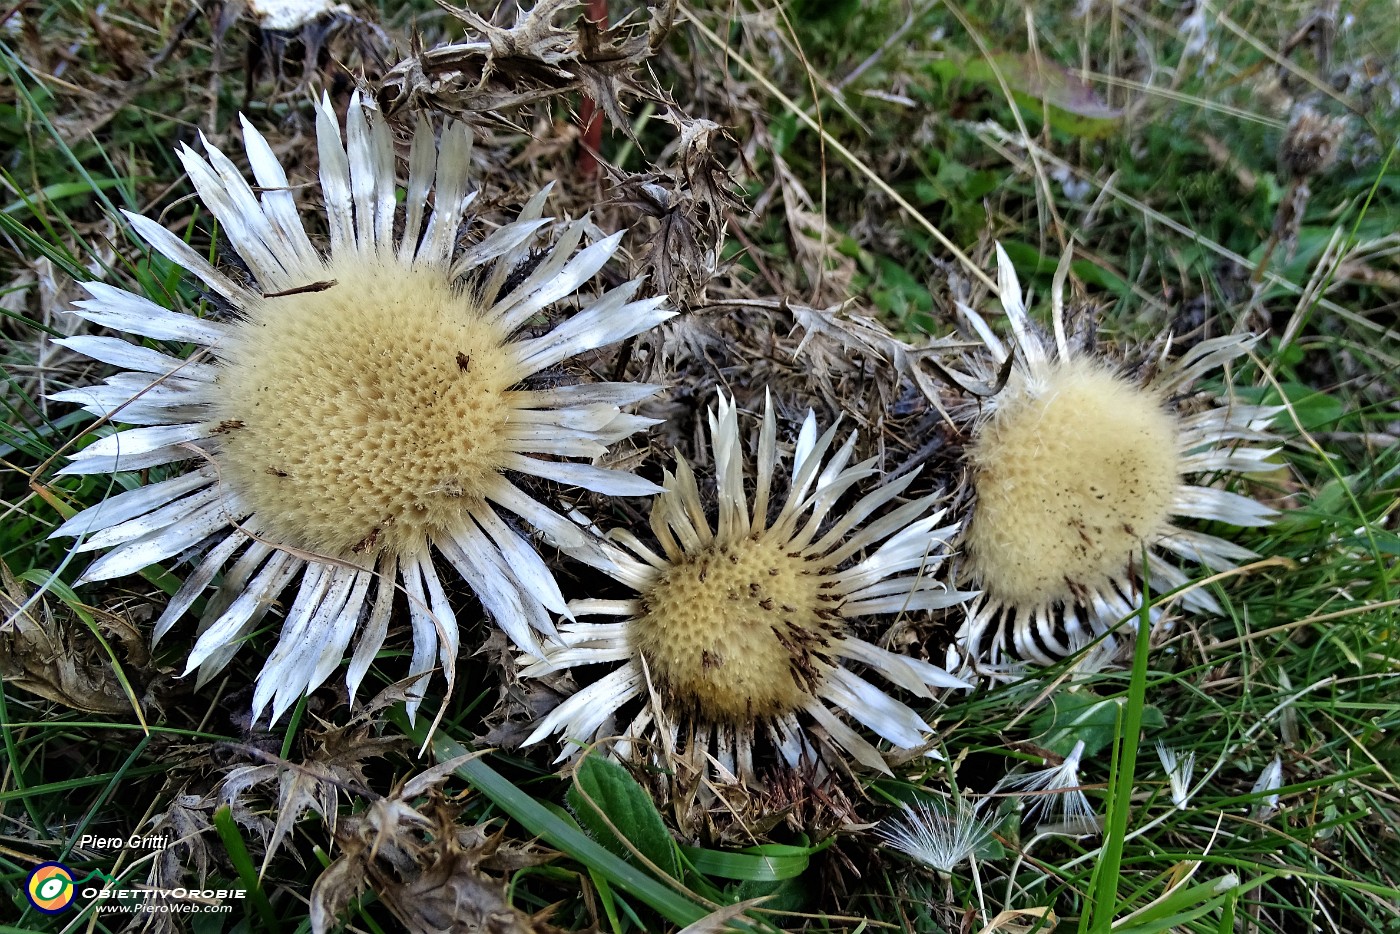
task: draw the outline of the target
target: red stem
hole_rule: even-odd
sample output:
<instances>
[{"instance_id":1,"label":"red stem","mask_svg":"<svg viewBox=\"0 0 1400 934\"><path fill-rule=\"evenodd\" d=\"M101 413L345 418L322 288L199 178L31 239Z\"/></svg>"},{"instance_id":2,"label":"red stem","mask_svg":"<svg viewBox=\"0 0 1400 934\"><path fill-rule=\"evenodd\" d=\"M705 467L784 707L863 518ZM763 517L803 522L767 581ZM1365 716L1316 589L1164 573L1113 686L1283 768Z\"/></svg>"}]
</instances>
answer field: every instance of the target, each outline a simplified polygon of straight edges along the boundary
<instances>
[{"instance_id":1,"label":"red stem","mask_svg":"<svg viewBox=\"0 0 1400 934\"><path fill-rule=\"evenodd\" d=\"M598 172L598 154L601 150L603 123L603 114L593 99L585 94L581 98L579 115L582 132L577 163L580 174L585 178L593 178ZM590 21L606 30L608 22L608 0L587 0L586 15Z\"/></svg>"}]
</instances>

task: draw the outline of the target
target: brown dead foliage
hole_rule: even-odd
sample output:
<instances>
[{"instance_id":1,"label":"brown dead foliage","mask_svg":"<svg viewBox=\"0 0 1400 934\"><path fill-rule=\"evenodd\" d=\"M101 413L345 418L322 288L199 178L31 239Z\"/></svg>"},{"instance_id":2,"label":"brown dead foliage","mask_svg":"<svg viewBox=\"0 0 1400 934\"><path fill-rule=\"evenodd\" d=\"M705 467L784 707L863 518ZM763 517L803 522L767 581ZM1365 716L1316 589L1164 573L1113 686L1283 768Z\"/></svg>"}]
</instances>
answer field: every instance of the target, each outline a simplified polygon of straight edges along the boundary
<instances>
[{"instance_id":1,"label":"brown dead foliage","mask_svg":"<svg viewBox=\"0 0 1400 934\"><path fill-rule=\"evenodd\" d=\"M729 140L724 128L710 120L691 118L673 106L658 118L675 128L678 136L670 169L625 174L609 166L612 184L607 203L655 221L641 221L645 241L640 254L641 272L648 277L650 289L656 294L667 294L674 307L686 312L706 303L708 286L721 272L721 258L730 214L744 209L718 147Z\"/></svg>"},{"instance_id":2,"label":"brown dead foliage","mask_svg":"<svg viewBox=\"0 0 1400 934\"><path fill-rule=\"evenodd\" d=\"M358 715L342 726L328 725L308 731L307 751L300 762L292 762L250 746L242 748L255 763L235 767L221 779L218 793L220 802L233 807L253 788L267 785L275 789L277 819L266 841L264 867L272 859L301 815L308 811L315 811L333 831L339 814L338 799L374 796L365 772L368 761L407 750L407 738L395 734L379 735L377 714L386 707L405 698L401 689L390 688L373 699Z\"/></svg>"},{"instance_id":3,"label":"brown dead foliage","mask_svg":"<svg viewBox=\"0 0 1400 934\"><path fill-rule=\"evenodd\" d=\"M393 795L373 801L365 812L343 820L335 838L343 854L320 876L311 892L311 926L316 934L332 929L339 914L367 884L401 924L412 934L447 931L501 934L548 934L560 930L546 923L542 915L531 916L509 904L505 876L519 869L548 862L556 855L533 847L506 844L503 831L490 832L485 825L465 826L458 822L460 811L437 788L463 760L452 760L427 770L401 786ZM426 802L415 805L414 800L426 795Z\"/></svg>"},{"instance_id":4,"label":"brown dead foliage","mask_svg":"<svg viewBox=\"0 0 1400 934\"><path fill-rule=\"evenodd\" d=\"M565 13L579 10L577 0L542 0L527 11L520 11L513 26L500 26L471 11L442 3L443 8L461 21L476 37L423 50L417 47L386 76L379 91L379 104L391 115L407 108L441 112L478 122L480 114L509 123L506 112L569 92L583 92L597 102L615 126L630 134L630 126L620 100L620 94L657 98L653 85L635 79L632 74L650 57L669 31L675 14L675 0L653 10L645 27L626 22L605 29L581 16L573 29L555 25Z\"/></svg>"},{"instance_id":5,"label":"brown dead foliage","mask_svg":"<svg viewBox=\"0 0 1400 934\"><path fill-rule=\"evenodd\" d=\"M262 854L264 871L288 840L293 827L307 811L315 811L328 827L334 828L344 801L356 802L380 797L372 788L371 765L382 767L391 758L410 751L405 737L380 732L377 716L383 709L404 699L403 688L390 687L368 702L362 712L343 725L323 724L306 729L299 761L288 761L256 745L218 743L172 748L166 757L171 769L161 796L168 802L140 832L166 836L171 843L156 855L145 881L158 889L205 883L211 870L227 858L215 832L215 814L225 807L255 855Z\"/></svg>"},{"instance_id":6,"label":"brown dead foliage","mask_svg":"<svg viewBox=\"0 0 1400 934\"><path fill-rule=\"evenodd\" d=\"M143 635L130 620L119 614L85 606L80 610L53 602L47 594L34 594L15 578L7 566L0 562L0 675L7 685L23 689L55 703L84 712L112 715L140 713L139 686L131 685L132 693L123 685L109 638L120 646L132 669L140 669L150 659ZM79 612L90 615L91 625L80 619Z\"/></svg>"}]
</instances>

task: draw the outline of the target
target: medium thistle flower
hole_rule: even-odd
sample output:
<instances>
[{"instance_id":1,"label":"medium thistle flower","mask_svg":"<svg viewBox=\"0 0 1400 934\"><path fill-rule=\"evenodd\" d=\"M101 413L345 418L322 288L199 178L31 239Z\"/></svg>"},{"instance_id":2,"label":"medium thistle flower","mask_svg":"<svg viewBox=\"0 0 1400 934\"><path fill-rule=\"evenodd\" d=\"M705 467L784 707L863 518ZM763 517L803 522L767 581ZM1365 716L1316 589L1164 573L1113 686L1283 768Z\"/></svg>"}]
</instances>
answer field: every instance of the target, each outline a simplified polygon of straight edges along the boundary
<instances>
[{"instance_id":1,"label":"medium thistle flower","mask_svg":"<svg viewBox=\"0 0 1400 934\"><path fill-rule=\"evenodd\" d=\"M810 411L797 438L788 497L770 522L770 506L778 457L776 423L770 400L765 407L756 451L757 483L749 504L737 410L722 394L709 419L718 494L717 526L708 521L695 475L682 458L653 505L651 524L660 555L626 532L612 532L637 558L614 547L606 572L638 593L634 599L580 601L571 605L576 613L615 617L619 622L561 624L561 646L522 669L529 677L592 664L620 663L618 668L569 698L544 719L526 743L557 734L580 743L594 740L621 705L638 698L650 701L625 730L619 756L630 751L630 740L657 737L672 755L683 723L689 728L688 747L698 761L714 746L721 776L752 776L754 735L765 733L788 766L818 759L798 715L814 721L834 745L871 769L889 771L878 750L832 711L841 710L901 750L925 745L931 729L914 711L853 672L843 663L855 661L917 696L932 700L933 689L969 686L938 667L879 648L852 635L848 622L858 617L946 607L967 598L933 579L955 525L941 526L933 495L913 500L868 521L909 487L913 473L881 486L857 500L843 516L834 507L858 482L877 473L873 459L850 466L855 434L831 454L836 425L818 437L815 415Z\"/></svg>"},{"instance_id":2,"label":"medium thistle flower","mask_svg":"<svg viewBox=\"0 0 1400 934\"><path fill-rule=\"evenodd\" d=\"M950 805L941 802L934 804L921 801L915 805L902 804L903 818L891 818L881 823L876 832L887 844L929 867L945 875L973 857L992 837L995 814L981 815L977 807L967 803L961 796L954 796Z\"/></svg>"},{"instance_id":3,"label":"medium thistle flower","mask_svg":"<svg viewBox=\"0 0 1400 934\"><path fill-rule=\"evenodd\" d=\"M222 152L205 141L206 158L185 146L179 154L193 184L256 282L236 282L150 218L127 214L134 229L162 254L198 277L233 312L226 321L179 313L109 285L91 282L75 313L98 324L156 340L188 342L204 350L185 360L112 337L80 336L59 343L125 370L100 386L64 391L55 397L130 426L80 450L62 474L100 474L195 462L158 482L124 492L74 516L54 534L82 538L77 550L112 549L83 572L84 582L127 575L217 536L154 626L160 639L222 571L222 580L204 610L187 671L198 668L201 683L224 666L284 589L301 577L277 645L258 679L253 701L255 718L271 703L272 721L328 677L355 640L346 679L352 697L385 640L396 588L405 590L415 646L408 671L420 691L436 663L452 677L460 633L432 554L456 568L515 644L534 652L566 605L549 568L504 513L519 517L566 548L593 548L579 529L515 485L512 472L623 497L656 492L651 482L585 462L652 421L620 412L656 387L610 383L564 385L534 379L572 356L633 336L671 316L656 298L633 302L639 279L605 292L550 329L522 334L521 328L586 284L617 249L620 233L578 251L585 223L575 221L542 256L531 253L547 189L530 200L518 219L463 247L458 243L465 211L476 195L467 192L472 135L461 124L448 124L439 144L423 119L412 137L405 208L399 211L391 130L354 96L347 116L345 144L328 97L316 113L320 172L330 235L329 252L316 250L302 226L286 175L264 138L244 120L244 143L261 198Z\"/></svg>"},{"instance_id":4,"label":"medium thistle flower","mask_svg":"<svg viewBox=\"0 0 1400 934\"><path fill-rule=\"evenodd\" d=\"M998 788L1011 788L1023 794L1030 792L1038 793L1026 813L1026 817L1041 823L1055 823L1072 832L1095 832L1098 828L1098 820L1093 808L1080 785L1079 768L1085 745L1084 741L1077 741L1071 752L1060 764L1020 775L1009 776L998 783ZM1059 821L1053 820L1058 811Z\"/></svg>"},{"instance_id":5,"label":"medium thistle flower","mask_svg":"<svg viewBox=\"0 0 1400 934\"><path fill-rule=\"evenodd\" d=\"M993 375L1012 359L1005 387L987 402L967 453L977 500L965 533L966 577L984 593L971 606L949 657L993 674L1010 658L1048 665L1082 648L1136 610L1141 589L1141 551L1147 547L1152 592L1161 593L1185 586L1191 580L1172 558L1223 572L1255 553L1216 536L1181 527L1174 516L1252 527L1270 524L1276 512L1246 496L1194 482L1193 478L1273 470L1268 426L1277 409L1234 403L1187 414L1176 403L1198 377L1247 353L1255 339L1236 335L1202 341L1176 361L1164 361L1145 379L1133 379L1090 351L1072 348L1066 337L1058 283L1055 296L1053 344L1048 345L1028 318L1015 271L998 246L999 291L1015 341L1008 348L972 309L961 309L989 348ZM1180 599L1188 611L1220 612L1218 602L1202 588L1191 588Z\"/></svg>"},{"instance_id":6,"label":"medium thistle flower","mask_svg":"<svg viewBox=\"0 0 1400 934\"><path fill-rule=\"evenodd\" d=\"M1195 763L1195 752L1183 754L1159 741L1156 746L1157 754L1168 779L1171 797L1174 805L1178 810L1184 810L1189 802L1192 793L1191 786Z\"/></svg>"}]
</instances>

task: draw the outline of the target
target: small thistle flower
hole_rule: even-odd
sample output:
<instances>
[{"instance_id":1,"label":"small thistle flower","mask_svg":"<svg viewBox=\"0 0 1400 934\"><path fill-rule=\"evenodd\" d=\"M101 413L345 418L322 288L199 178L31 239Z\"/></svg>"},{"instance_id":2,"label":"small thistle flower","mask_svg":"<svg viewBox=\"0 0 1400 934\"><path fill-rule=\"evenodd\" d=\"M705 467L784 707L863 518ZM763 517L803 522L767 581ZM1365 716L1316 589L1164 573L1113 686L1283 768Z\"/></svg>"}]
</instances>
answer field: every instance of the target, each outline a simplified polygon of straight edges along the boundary
<instances>
[{"instance_id":1,"label":"small thistle flower","mask_svg":"<svg viewBox=\"0 0 1400 934\"><path fill-rule=\"evenodd\" d=\"M948 874L975 855L992 837L995 814L981 815L978 809L956 794L949 804L920 802L914 805L902 804L903 816L882 821L876 832L888 845L942 874Z\"/></svg>"},{"instance_id":2,"label":"small thistle flower","mask_svg":"<svg viewBox=\"0 0 1400 934\"><path fill-rule=\"evenodd\" d=\"M1156 751L1168 780L1173 804L1179 810L1185 810L1191 796L1191 783L1194 771L1195 757L1194 752L1183 755L1159 741L1156 746Z\"/></svg>"},{"instance_id":3,"label":"small thistle flower","mask_svg":"<svg viewBox=\"0 0 1400 934\"><path fill-rule=\"evenodd\" d=\"M532 198L518 219L463 247L471 135L461 124L448 124L438 145L426 120L412 136L407 193L400 211L390 128L356 96L348 110L345 144L328 98L316 114L320 175L331 235L328 253L315 249L302 225L286 174L265 139L244 120L244 142L260 196L219 149L205 141L206 158L186 146L179 154L193 184L256 282L235 281L151 219L129 214L131 224L156 250L197 276L232 314L228 320L196 318L102 283L91 283L74 313L101 325L154 339L195 344L209 359L182 359L111 337L81 335L58 343L131 372L54 397L131 425L84 448L61 473L96 474L146 470L193 460L192 466L83 510L54 534L83 538L77 550L111 549L84 571L82 581L99 581L130 574L217 536L155 625L158 640L222 572L221 582L205 607L189 664L203 682L224 666L288 585L301 578L276 647L259 677L253 700L255 718L271 703L273 721L330 675L355 640L346 679L351 697L385 641L397 588L405 590L415 646L409 668L419 690L436 664L452 676L459 640L457 623L432 556L434 550L456 569L515 643L532 652L566 606L549 567L502 513L512 513L568 549L591 547L577 527L517 487L510 474L529 475L613 495L642 495L658 489L648 481L586 462L652 421L620 412L656 387L612 383L560 385L536 377L576 354L623 340L670 317L657 298L635 302L636 280L589 300L550 330L522 335L521 327L586 284L617 249L620 233L577 252L585 223L576 222L543 254L531 254L547 190Z\"/></svg>"},{"instance_id":4,"label":"small thistle flower","mask_svg":"<svg viewBox=\"0 0 1400 934\"><path fill-rule=\"evenodd\" d=\"M1053 344L1048 345L1029 321L1013 266L998 246L1001 299L1015 338L1009 349L971 308L960 307L989 350L993 377L1012 361L1004 389L984 403L967 452L977 502L964 536L967 581L984 592L971 606L950 658L994 675L1009 658L1049 664L1078 650L1137 610L1142 548L1147 547L1152 589L1157 594L1187 585L1189 577L1160 552L1221 572L1255 553L1218 537L1180 527L1174 515L1251 527L1271 523L1275 511L1243 495L1192 482L1193 475L1267 472L1276 449L1252 445L1272 440L1267 428L1277 409L1237 404L1186 414L1172 404L1196 378L1246 353L1254 339L1233 336L1204 341L1142 380L1132 379L1089 351L1074 351L1066 338L1061 303L1056 295ZM1187 590L1180 602L1191 611L1220 612L1218 602L1201 588Z\"/></svg>"},{"instance_id":5,"label":"small thistle flower","mask_svg":"<svg viewBox=\"0 0 1400 934\"><path fill-rule=\"evenodd\" d=\"M1251 789L1252 794L1263 794L1264 796L1252 809L1253 818L1258 821L1265 821L1278 812L1280 795L1273 792L1282 786L1282 767L1281 758L1276 755L1265 767Z\"/></svg>"},{"instance_id":6,"label":"small thistle flower","mask_svg":"<svg viewBox=\"0 0 1400 934\"><path fill-rule=\"evenodd\" d=\"M1071 832L1095 832L1098 828L1097 816L1080 785L1079 767L1086 744L1078 740L1070 753L1061 764L1021 775L1009 776L997 786L1014 789L1020 793L1036 792L1035 799L1026 812L1027 817L1042 824L1056 824ZM1053 819L1058 811L1059 821Z\"/></svg>"},{"instance_id":7,"label":"small thistle flower","mask_svg":"<svg viewBox=\"0 0 1400 934\"><path fill-rule=\"evenodd\" d=\"M837 708L902 750L926 744L931 729L914 711L856 674L843 663L856 662L917 696L932 700L934 689L968 686L936 666L881 649L852 635L848 622L857 617L947 607L967 598L933 579L955 526L941 526L933 495L913 500L868 521L909 487L913 473L870 491L841 516L833 508L859 481L877 473L873 459L851 466L855 434L831 454L836 426L818 437L815 415L809 412L796 442L788 498L770 521L769 507L778 459L777 432L771 402L766 405L757 445L757 485L749 504L737 410L722 394L709 419L718 494L717 524L707 519L696 476L681 459L652 507L651 524L660 554L626 532L612 533L636 558L615 547L605 571L637 592L636 599L579 601L571 605L575 613L615 617L621 622L562 624L560 646L522 670L528 677L591 664L622 663L618 668L565 701L540 723L527 744L557 733L572 741L591 742L628 700L652 700L622 733L625 738L661 737L660 746L673 750L683 723L690 730L689 752L700 762L713 744L721 779L752 777L754 736L766 734L788 767L817 760L799 715L815 723L834 745L871 769L889 771L878 750L832 711ZM613 750L623 756L632 748L624 743Z\"/></svg>"}]
</instances>

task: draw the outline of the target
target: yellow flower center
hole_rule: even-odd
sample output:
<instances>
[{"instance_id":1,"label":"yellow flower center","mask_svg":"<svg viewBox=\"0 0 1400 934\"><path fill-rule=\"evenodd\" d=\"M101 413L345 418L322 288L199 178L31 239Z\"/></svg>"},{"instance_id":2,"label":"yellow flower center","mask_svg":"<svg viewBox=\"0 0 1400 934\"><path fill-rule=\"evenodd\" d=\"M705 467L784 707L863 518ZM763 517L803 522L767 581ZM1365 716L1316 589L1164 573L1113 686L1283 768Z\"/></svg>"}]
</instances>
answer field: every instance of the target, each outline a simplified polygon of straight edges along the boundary
<instances>
[{"instance_id":1,"label":"yellow flower center","mask_svg":"<svg viewBox=\"0 0 1400 934\"><path fill-rule=\"evenodd\" d=\"M521 366L499 328L486 319L472 296L453 285L439 268L414 268L372 254L353 254L331 261L319 282L252 303L229 346L217 348L221 360L215 416L221 448L215 462L222 478L280 543L334 556L361 556L416 547L436 530L458 526L493 483L509 452L504 433L513 409L510 388L521 378Z\"/></svg>"},{"instance_id":2,"label":"yellow flower center","mask_svg":"<svg viewBox=\"0 0 1400 934\"><path fill-rule=\"evenodd\" d=\"M1055 364L1048 379L1033 391L1020 379L1003 391L989 420L980 428L968 452L978 501L967 537L968 553L980 586L997 600L1022 605L1076 598L1108 584L1132 565L1143 542L1166 526L1181 474L1181 451L1175 416L1164 408L1161 398L1088 360L1069 360Z\"/></svg>"},{"instance_id":3,"label":"yellow flower center","mask_svg":"<svg viewBox=\"0 0 1400 934\"><path fill-rule=\"evenodd\" d=\"M799 556L786 554L786 543L747 538L736 542L716 543L668 570L641 601L643 613L629 627L631 647L645 659L655 682L666 695L706 721L745 724L795 711L809 701L831 667L832 644L840 638L841 622L836 612L839 604L823 588L821 570Z\"/></svg>"}]
</instances>

